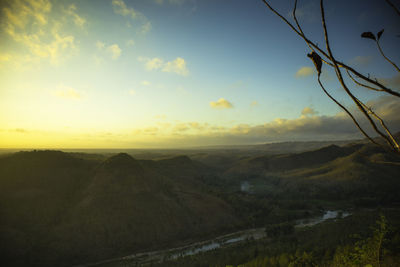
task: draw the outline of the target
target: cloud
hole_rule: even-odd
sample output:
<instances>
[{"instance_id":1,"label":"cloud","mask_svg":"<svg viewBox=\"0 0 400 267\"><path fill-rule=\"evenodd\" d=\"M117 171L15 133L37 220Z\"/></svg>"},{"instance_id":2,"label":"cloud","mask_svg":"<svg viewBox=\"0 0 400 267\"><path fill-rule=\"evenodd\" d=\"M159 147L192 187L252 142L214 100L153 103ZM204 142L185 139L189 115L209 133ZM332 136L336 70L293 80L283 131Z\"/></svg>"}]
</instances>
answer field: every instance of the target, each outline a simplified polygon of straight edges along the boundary
<instances>
[{"instance_id":1,"label":"cloud","mask_svg":"<svg viewBox=\"0 0 400 267\"><path fill-rule=\"evenodd\" d=\"M223 98L220 98L219 100L215 102L213 101L210 102L210 106L213 108L218 109L222 109L233 108L233 106L230 102Z\"/></svg>"},{"instance_id":2,"label":"cloud","mask_svg":"<svg viewBox=\"0 0 400 267\"><path fill-rule=\"evenodd\" d=\"M363 138L359 131L348 116L342 112L336 114L331 116L321 115L315 115L317 113L311 109L306 109L304 113L314 115L308 116L302 115L297 118L292 119L278 118L272 121L261 124L252 125L246 124L238 124L230 127L197 122L178 122L172 125L168 128L161 128L157 136L162 140L167 140L168 144L181 145L195 145L248 144L262 143L274 141L291 141L295 140L304 141L333 140L339 140ZM386 123L393 133L400 130L400 119L398 115L400 112L400 102L394 97L383 97L374 100L368 103L378 113L384 118ZM370 128L367 121L361 119L361 114L356 114L362 126L366 129ZM366 131L373 133L370 129Z\"/></svg>"},{"instance_id":3,"label":"cloud","mask_svg":"<svg viewBox=\"0 0 400 267\"><path fill-rule=\"evenodd\" d=\"M234 140L245 142L277 141L300 140L324 140L333 139L331 140L358 138L364 138L346 113L340 112L332 116L320 115L319 117L314 110L308 107L302 110L302 114L299 118L291 119L278 118L270 122L253 126L244 124L235 126L230 129L231 137L225 130L222 134ZM387 96L375 99L367 103L372 109L384 119L389 128L394 133L400 131L400 118L398 115L400 112L400 102L394 97ZM367 120L366 121L360 113L353 112L359 121L362 127L364 127L369 134L376 135L371 129ZM357 110L354 106L352 110Z\"/></svg>"},{"instance_id":4,"label":"cloud","mask_svg":"<svg viewBox=\"0 0 400 267\"><path fill-rule=\"evenodd\" d=\"M128 8L123 0L112 0L112 4L114 12L117 14L124 16L130 16L131 18L135 18L139 15L138 14L133 8Z\"/></svg>"},{"instance_id":5,"label":"cloud","mask_svg":"<svg viewBox=\"0 0 400 267\"><path fill-rule=\"evenodd\" d=\"M93 57L94 63L98 66L103 64L105 60L103 59L105 58L95 55Z\"/></svg>"},{"instance_id":6,"label":"cloud","mask_svg":"<svg viewBox=\"0 0 400 267\"><path fill-rule=\"evenodd\" d=\"M394 76L390 78L383 78L377 80L386 86L389 86L395 88L400 89L400 73L399 73Z\"/></svg>"},{"instance_id":7,"label":"cloud","mask_svg":"<svg viewBox=\"0 0 400 267\"><path fill-rule=\"evenodd\" d=\"M105 48L105 43L101 42L102 41L97 41L96 44L97 49L100 50L101 50Z\"/></svg>"},{"instance_id":8,"label":"cloud","mask_svg":"<svg viewBox=\"0 0 400 267\"><path fill-rule=\"evenodd\" d=\"M184 3L186 1L184 0L169 0L169 3L174 4L178 4L179 5Z\"/></svg>"},{"instance_id":9,"label":"cloud","mask_svg":"<svg viewBox=\"0 0 400 267\"><path fill-rule=\"evenodd\" d=\"M180 57L179 57L174 60L166 63L163 69L161 70L164 72L173 72L180 75L185 76L187 76L189 72L186 66L186 63L184 59Z\"/></svg>"},{"instance_id":10,"label":"cloud","mask_svg":"<svg viewBox=\"0 0 400 267\"><path fill-rule=\"evenodd\" d=\"M27 130L23 128L14 128L16 129L12 129L9 131L18 133L22 134L26 134L30 132L30 131Z\"/></svg>"},{"instance_id":11,"label":"cloud","mask_svg":"<svg viewBox=\"0 0 400 267\"><path fill-rule=\"evenodd\" d=\"M400 104L398 98L397 98L393 96L384 96L377 99L367 102L367 106L371 107L373 111L381 116L392 124L395 125L400 126L400 117L397 115L400 114Z\"/></svg>"},{"instance_id":12,"label":"cloud","mask_svg":"<svg viewBox=\"0 0 400 267\"><path fill-rule=\"evenodd\" d=\"M97 49L102 52L103 56L107 56L111 57L111 59L115 60L119 58L120 57L122 53L122 49L120 48L118 44L106 45L106 43L99 41L97 41L95 45L96 45ZM103 63L104 61L104 59L103 58L98 56L99 55L94 55L96 64L99 63Z\"/></svg>"},{"instance_id":13,"label":"cloud","mask_svg":"<svg viewBox=\"0 0 400 267\"><path fill-rule=\"evenodd\" d=\"M58 89L53 92L53 94L56 96L60 98L67 99L78 100L82 98L82 96L78 91L71 87L61 84L56 88Z\"/></svg>"},{"instance_id":14,"label":"cloud","mask_svg":"<svg viewBox=\"0 0 400 267\"><path fill-rule=\"evenodd\" d=\"M301 113L303 116L314 115L318 113L313 109L314 108L309 107L305 107L301 112Z\"/></svg>"},{"instance_id":15,"label":"cloud","mask_svg":"<svg viewBox=\"0 0 400 267\"><path fill-rule=\"evenodd\" d=\"M141 28L141 33L145 34L149 32L152 28L152 26L151 22L148 21L142 25Z\"/></svg>"},{"instance_id":16,"label":"cloud","mask_svg":"<svg viewBox=\"0 0 400 267\"><path fill-rule=\"evenodd\" d=\"M144 80L142 82L141 80L141 85L146 86L152 85L151 84L151 82Z\"/></svg>"},{"instance_id":17,"label":"cloud","mask_svg":"<svg viewBox=\"0 0 400 267\"><path fill-rule=\"evenodd\" d=\"M301 77L305 77L313 75L315 73L315 69L311 67L302 67L296 72L295 76L299 78Z\"/></svg>"},{"instance_id":18,"label":"cloud","mask_svg":"<svg viewBox=\"0 0 400 267\"><path fill-rule=\"evenodd\" d=\"M190 73L189 72L186 66L186 62L183 58L179 57L172 61L164 62L164 60L160 58L151 58L139 57L138 60L145 63L145 66L146 70L150 71L155 70L160 70L164 72L166 72L175 73L179 75L186 76Z\"/></svg>"},{"instance_id":19,"label":"cloud","mask_svg":"<svg viewBox=\"0 0 400 267\"><path fill-rule=\"evenodd\" d=\"M349 64L357 66L367 66L372 62L373 58L372 56L357 56L353 58L349 61Z\"/></svg>"},{"instance_id":20,"label":"cloud","mask_svg":"<svg viewBox=\"0 0 400 267\"><path fill-rule=\"evenodd\" d=\"M184 3L186 1L184 0L165 0L165 2L167 2L171 4L180 5ZM157 4L161 4L160 5L164 3L164 0L154 0Z\"/></svg>"},{"instance_id":21,"label":"cloud","mask_svg":"<svg viewBox=\"0 0 400 267\"><path fill-rule=\"evenodd\" d=\"M158 114L160 115L156 115L155 118L158 119L164 120L168 117L164 114Z\"/></svg>"},{"instance_id":22,"label":"cloud","mask_svg":"<svg viewBox=\"0 0 400 267\"><path fill-rule=\"evenodd\" d=\"M119 58L122 52L122 51L118 45L119 44L114 44L107 47L107 49L108 53L111 54L111 58L115 60Z\"/></svg>"},{"instance_id":23,"label":"cloud","mask_svg":"<svg viewBox=\"0 0 400 267\"><path fill-rule=\"evenodd\" d=\"M1 11L2 20L0 26L2 30L10 39L26 48L27 53L23 54L14 55L15 61L20 61L14 65L26 65L33 62L39 62L44 59L49 60L51 64L57 65L69 57L77 53L77 45L74 35L64 33L64 29L69 22L73 23L77 26L82 27L87 21L76 13L77 9L75 5L71 5L66 9L61 5L53 6L51 2L47 0L26 0L24 1L12 1L6 6Z\"/></svg>"},{"instance_id":24,"label":"cloud","mask_svg":"<svg viewBox=\"0 0 400 267\"><path fill-rule=\"evenodd\" d=\"M10 54L6 53L4 54L0 54L0 62L10 61L12 57Z\"/></svg>"},{"instance_id":25,"label":"cloud","mask_svg":"<svg viewBox=\"0 0 400 267\"><path fill-rule=\"evenodd\" d=\"M252 101L250 105L252 107L254 107L258 105L259 104L258 101Z\"/></svg>"},{"instance_id":26,"label":"cloud","mask_svg":"<svg viewBox=\"0 0 400 267\"><path fill-rule=\"evenodd\" d=\"M178 125L177 123L173 129L174 132L177 133L185 132L189 130L191 128L185 123L178 123Z\"/></svg>"},{"instance_id":27,"label":"cloud","mask_svg":"<svg viewBox=\"0 0 400 267\"><path fill-rule=\"evenodd\" d=\"M129 48L129 46L134 46L135 42L133 39L129 39L126 43L126 44Z\"/></svg>"},{"instance_id":28,"label":"cloud","mask_svg":"<svg viewBox=\"0 0 400 267\"><path fill-rule=\"evenodd\" d=\"M144 62L145 62L145 66L146 70L152 71L150 70L156 70L160 69L163 65L164 63L162 59L158 58L146 59L148 58L139 57L139 61Z\"/></svg>"},{"instance_id":29,"label":"cloud","mask_svg":"<svg viewBox=\"0 0 400 267\"><path fill-rule=\"evenodd\" d=\"M83 28L86 23L86 19L85 19L77 14L76 11L77 9L75 5L73 4L71 4L64 12L74 18L73 19L73 20L76 26Z\"/></svg>"},{"instance_id":30,"label":"cloud","mask_svg":"<svg viewBox=\"0 0 400 267\"><path fill-rule=\"evenodd\" d=\"M139 20L142 24L140 28L140 32L144 34L150 31L152 26L150 21L140 12L131 7L128 7L123 0L112 0L112 5L114 12L115 13L131 19ZM128 21L126 24L129 29L132 25Z\"/></svg>"}]
</instances>

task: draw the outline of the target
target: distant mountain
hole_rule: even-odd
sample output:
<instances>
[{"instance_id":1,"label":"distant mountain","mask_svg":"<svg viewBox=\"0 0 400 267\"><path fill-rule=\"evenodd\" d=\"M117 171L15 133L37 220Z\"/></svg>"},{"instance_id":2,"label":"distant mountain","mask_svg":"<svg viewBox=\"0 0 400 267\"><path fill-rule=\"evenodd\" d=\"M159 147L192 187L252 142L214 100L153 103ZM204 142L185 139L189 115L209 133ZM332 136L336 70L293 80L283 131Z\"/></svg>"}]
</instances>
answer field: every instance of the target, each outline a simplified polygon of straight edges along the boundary
<instances>
[{"instance_id":1,"label":"distant mountain","mask_svg":"<svg viewBox=\"0 0 400 267\"><path fill-rule=\"evenodd\" d=\"M340 141L302 141L282 142L272 143L255 146L254 145L254 149L258 149L263 150L270 153L275 154L298 153L306 151L311 151L332 145L341 146L353 143L365 143L361 140L342 140Z\"/></svg>"},{"instance_id":2,"label":"distant mountain","mask_svg":"<svg viewBox=\"0 0 400 267\"><path fill-rule=\"evenodd\" d=\"M57 151L37 151L16 153L0 159L0 213L2 218L0 222L1 256L3 262L8 262L10 266L60 266L95 261L116 256L122 256L133 252L159 248L226 230L234 226L236 219L231 207L222 200L206 192L205 187L196 177L196 173L201 167L186 157L182 157L159 161L144 161L136 160L127 154L118 154L101 162L74 157L70 154Z\"/></svg>"},{"instance_id":3,"label":"distant mountain","mask_svg":"<svg viewBox=\"0 0 400 267\"><path fill-rule=\"evenodd\" d=\"M291 154L258 156L242 159L222 174L225 179L236 179L248 182L255 178L259 184L261 180L264 187L269 187L272 194L287 194L293 196L297 195L308 198L337 199L348 199L354 196L382 201L400 201L397 193L400 189L400 180L398 179L400 171L400 156L375 145L368 143L366 144L352 144L340 147L333 145L316 150L301 153Z\"/></svg>"}]
</instances>

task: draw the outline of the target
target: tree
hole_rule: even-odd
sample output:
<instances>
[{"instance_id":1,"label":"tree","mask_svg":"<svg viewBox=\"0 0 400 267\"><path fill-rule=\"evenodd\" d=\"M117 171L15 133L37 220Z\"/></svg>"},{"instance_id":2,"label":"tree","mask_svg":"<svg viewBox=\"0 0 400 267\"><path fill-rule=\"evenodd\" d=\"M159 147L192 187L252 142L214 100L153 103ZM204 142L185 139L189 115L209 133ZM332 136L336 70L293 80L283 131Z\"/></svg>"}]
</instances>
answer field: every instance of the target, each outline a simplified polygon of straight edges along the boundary
<instances>
[{"instance_id":1,"label":"tree","mask_svg":"<svg viewBox=\"0 0 400 267\"><path fill-rule=\"evenodd\" d=\"M346 112L360 132L371 142L382 147L383 145L373 139L361 125L349 109L348 109L328 92L321 81L320 76L322 70L322 66L325 65L334 68L336 77L340 83L343 90L361 112L368 121L370 126L374 132L383 138L387 144L384 148L388 148L400 154L400 147L398 143L382 118L374 111L356 96L350 89L344 78L343 69L354 83L367 89L380 92L383 94L395 96L400 98L400 93L390 88L379 81L363 74L351 67L336 59L331 49L325 18L324 1L320 0L321 23L323 27L326 50L320 47L314 42L307 37L298 21L296 16L297 0L294 1L294 6L292 14L295 22L295 25L290 22L282 15L271 6L268 0L262 0L266 6L282 20L298 35L305 41L311 51L307 56L312 60L318 73L317 78L319 84L324 93L335 103ZM360 37L373 40L376 42L378 49L383 57L400 73L400 68L383 53L379 41L384 31L383 29L375 35L371 32L363 32ZM400 17L400 11L391 1L385 0L398 14Z\"/></svg>"},{"instance_id":2,"label":"tree","mask_svg":"<svg viewBox=\"0 0 400 267\"><path fill-rule=\"evenodd\" d=\"M382 244L388 231L386 218L382 214L377 222L376 221L377 225L372 236L364 240L360 240L353 246L338 247L333 258L332 267L341 266L377 266L379 267L382 259Z\"/></svg>"}]
</instances>

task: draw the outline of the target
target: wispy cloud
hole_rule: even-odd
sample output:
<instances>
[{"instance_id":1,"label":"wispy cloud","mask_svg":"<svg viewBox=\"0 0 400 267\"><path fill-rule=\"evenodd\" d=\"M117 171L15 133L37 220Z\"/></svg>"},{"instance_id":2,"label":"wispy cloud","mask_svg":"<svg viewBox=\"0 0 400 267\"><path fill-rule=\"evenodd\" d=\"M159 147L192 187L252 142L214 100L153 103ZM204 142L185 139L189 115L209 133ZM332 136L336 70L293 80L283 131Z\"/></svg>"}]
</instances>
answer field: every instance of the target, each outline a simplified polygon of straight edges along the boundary
<instances>
[{"instance_id":1,"label":"wispy cloud","mask_svg":"<svg viewBox=\"0 0 400 267\"><path fill-rule=\"evenodd\" d=\"M0 62L5 61L3 62L10 61L12 57L10 54L6 53L2 54L0 54Z\"/></svg>"},{"instance_id":2,"label":"wispy cloud","mask_svg":"<svg viewBox=\"0 0 400 267\"><path fill-rule=\"evenodd\" d=\"M184 0L154 0L156 3L161 5L162 4L165 2L171 4L180 5L184 3L186 1Z\"/></svg>"},{"instance_id":3,"label":"wispy cloud","mask_svg":"<svg viewBox=\"0 0 400 267\"><path fill-rule=\"evenodd\" d=\"M129 39L126 43L126 44L128 47L133 46L135 45L135 41L133 39Z\"/></svg>"},{"instance_id":4,"label":"wispy cloud","mask_svg":"<svg viewBox=\"0 0 400 267\"><path fill-rule=\"evenodd\" d=\"M317 115L316 111L309 107L306 107L298 118L291 119L277 118L275 120L261 124L252 125L248 124L238 124L229 127L198 122L178 122L166 124L161 122L157 127L157 132L151 127L144 129L139 129L134 132L140 136L156 135L159 142L158 146L168 144L170 146L189 146L194 144L198 145L227 144L241 144L262 143L274 141L287 141L300 140L305 141L328 140L340 140L358 138L363 138L349 117L341 111L333 116ZM369 105L383 117L393 132L400 131L400 119L397 115L400 111L400 105L394 97L383 97L370 102ZM361 125L367 129L368 122L364 120L360 120ZM360 114L355 117L362 119Z\"/></svg>"},{"instance_id":5,"label":"wispy cloud","mask_svg":"<svg viewBox=\"0 0 400 267\"><path fill-rule=\"evenodd\" d=\"M144 80L142 82L141 80L141 85L146 86L150 86L151 84L151 82Z\"/></svg>"},{"instance_id":6,"label":"wispy cloud","mask_svg":"<svg viewBox=\"0 0 400 267\"><path fill-rule=\"evenodd\" d=\"M189 70L187 69L186 62L183 58L179 57L172 61L164 62L164 60L160 58L150 58L140 57L138 59L140 62L144 62L146 70L150 71L155 70L160 70L164 72L166 72L175 73L179 75L186 76L189 74Z\"/></svg>"},{"instance_id":7,"label":"wispy cloud","mask_svg":"<svg viewBox=\"0 0 400 267\"><path fill-rule=\"evenodd\" d=\"M61 83L53 93L55 96L63 99L80 100L82 97L81 93L80 93L75 89L71 87L67 86Z\"/></svg>"},{"instance_id":8,"label":"wispy cloud","mask_svg":"<svg viewBox=\"0 0 400 267\"><path fill-rule=\"evenodd\" d=\"M65 13L72 17L74 22L76 26L83 28L86 23L87 22L85 18L82 17L76 12L77 8L75 4L71 4L65 11Z\"/></svg>"},{"instance_id":9,"label":"wispy cloud","mask_svg":"<svg viewBox=\"0 0 400 267\"><path fill-rule=\"evenodd\" d=\"M150 30L151 32L152 26L152 25L150 21L148 21L144 23L141 27L140 32L143 34L145 34L149 32Z\"/></svg>"},{"instance_id":10,"label":"wispy cloud","mask_svg":"<svg viewBox=\"0 0 400 267\"><path fill-rule=\"evenodd\" d=\"M314 108L309 107L305 107L301 112L302 115L305 116L314 115L318 113L313 109Z\"/></svg>"},{"instance_id":11,"label":"wispy cloud","mask_svg":"<svg viewBox=\"0 0 400 267\"><path fill-rule=\"evenodd\" d=\"M348 62L352 65L359 66L367 66L372 62L373 58L372 56L357 56L353 58Z\"/></svg>"},{"instance_id":12,"label":"wispy cloud","mask_svg":"<svg viewBox=\"0 0 400 267\"><path fill-rule=\"evenodd\" d=\"M100 41L97 41L96 44L97 49L101 50L105 48L105 43Z\"/></svg>"},{"instance_id":13,"label":"wispy cloud","mask_svg":"<svg viewBox=\"0 0 400 267\"><path fill-rule=\"evenodd\" d=\"M180 57L179 57L174 60L166 63L163 68L162 71L165 72L172 72L183 76L187 76L189 72L186 66L186 63L184 59Z\"/></svg>"},{"instance_id":14,"label":"wispy cloud","mask_svg":"<svg viewBox=\"0 0 400 267\"><path fill-rule=\"evenodd\" d=\"M390 86L394 88L400 89L400 73L390 78L382 78L377 80L387 86Z\"/></svg>"},{"instance_id":15,"label":"wispy cloud","mask_svg":"<svg viewBox=\"0 0 400 267\"><path fill-rule=\"evenodd\" d=\"M304 77L311 76L315 73L315 69L311 67L302 67L296 72L295 76L299 78Z\"/></svg>"},{"instance_id":16,"label":"wispy cloud","mask_svg":"<svg viewBox=\"0 0 400 267\"><path fill-rule=\"evenodd\" d=\"M228 100L227 100L223 98L220 98L220 99L214 102L215 101L211 101L210 103L210 107L217 109L224 109L233 108L232 102L231 104Z\"/></svg>"},{"instance_id":17,"label":"wispy cloud","mask_svg":"<svg viewBox=\"0 0 400 267\"><path fill-rule=\"evenodd\" d=\"M119 48L118 44L113 44L109 46L108 46L107 50L109 54L110 54L112 59L116 60L117 59L121 56L122 51L120 47Z\"/></svg>"},{"instance_id":18,"label":"wispy cloud","mask_svg":"<svg viewBox=\"0 0 400 267\"><path fill-rule=\"evenodd\" d=\"M99 51L102 51L103 55L108 55L111 59L115 60L119 58L120 57L122 53L122 49L120 48L118 44L114 44L107 46L104 42L100 41L97 41L95 45ZM98 59L102 57L96 56L95 60L98 61L96 58ZM105 59L101 60L101 61L105 61L103 60ZM98 62L100 63L102 62Z\"/></svg>"},{"instance_id":19,"label":"wispy cloud","mask_svg":"<svg viewBox=\"0 0 400 267\"><path fill-rule=\"evenodd\" d=\"M1 10L3 19L0 27L7 35L13 41L25 47L28 53L23 55L15 55L15 60L20 60L21 65L33 62L39 62L42 60L49 60L51 64L57 65L78 52L77 44L75 36L64 31L65 25L70 22L81 28L85 25L86 19L77 14L77 7L73 4L66 8L61 5L53 5L49 0L28 0L26 1L12 1L5 7ZM52 14L59 13L58 17Z\"/></svg>"},{"instance_id":20,"label":"wispy cloud","mask_svg":"<svg viewBox=\"0 0 400 267\"><path fill-rule=\"evenodd\" d=\"M128 16L134 19L138 16L139 13L133 8L127 7L127 6L123 0L112 0L112 4L114 12L117 14L124 16Z\"/></svg>"},{"instance_id":21,"label":"wispy cloud","mask_svg":"<svg viewBox=\"0 0 400 267\"><path fill-rule=\"evenodd\" d=\"M149 58L140 57L137 59L141 62L144 62L146 70L150 71L152 70L156 70L161 69L164 63L162 59L158 58L153 58L149 59Z\"/></svg>"},{"instance_id":22,"label":"wispy cloud","mask_svg":"<svg viewBox=\"0 0 400 267\"><path fill-rule=\"evenodd\" d=\"M122 0L112 0L112 5L114 12L115 13L120 15L131 19L140 21L142 25L140 27L140 32L144 34L150 31L152 27L151 22L143 14L132 7L128 7L124 1ZM131 25L128 20L127 24L127 28L133 26Z\"/></svg>"}]
</instances>

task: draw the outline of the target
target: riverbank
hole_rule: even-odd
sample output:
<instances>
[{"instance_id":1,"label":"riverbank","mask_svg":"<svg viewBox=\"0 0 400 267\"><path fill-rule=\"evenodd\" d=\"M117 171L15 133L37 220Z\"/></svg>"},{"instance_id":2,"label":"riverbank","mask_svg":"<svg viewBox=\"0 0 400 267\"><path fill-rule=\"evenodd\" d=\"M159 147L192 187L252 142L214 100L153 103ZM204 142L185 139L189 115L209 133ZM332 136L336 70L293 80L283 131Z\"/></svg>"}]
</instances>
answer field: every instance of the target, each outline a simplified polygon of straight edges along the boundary
<instances>
[{"instance_id":1,"label":"riverbank","mask_svg":"<svg viewBox=\"0 0 400 267\"><path fill-rule=\"evenodd\" d=\"M196 255L196 254L213 250L225 248L248 241L262 239L267 237L264 226L261 228L254 228L240 231L216 237L209 240L193 243L189 245L168 249L152 251L134 254L118 258L111 259L99 262L75 266L76 267L116 267L125 266L127 262L131 264L137 264L138 266L164 262L164 261L175 260L182 257ZM294 227L298 228L309 227L316 225L330 219L337 219L344 218L352 214L348 212L339 210L327 210L322 215L309 218L299 219L294 222Z\"/></svg>"}]
</instances>

